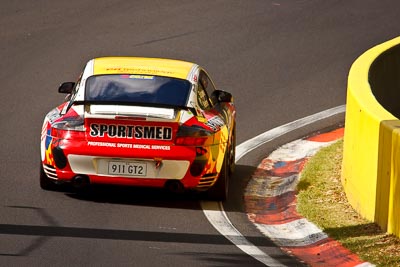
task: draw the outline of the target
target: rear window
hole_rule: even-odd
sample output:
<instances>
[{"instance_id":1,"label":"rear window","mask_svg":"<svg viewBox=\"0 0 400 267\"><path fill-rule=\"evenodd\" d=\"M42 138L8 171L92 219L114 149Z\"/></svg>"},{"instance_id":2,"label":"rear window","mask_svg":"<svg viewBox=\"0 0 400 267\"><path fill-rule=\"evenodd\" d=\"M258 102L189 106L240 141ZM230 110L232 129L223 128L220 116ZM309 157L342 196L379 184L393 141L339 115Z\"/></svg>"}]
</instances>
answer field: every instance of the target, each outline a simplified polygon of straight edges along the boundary
<instances>
[{"instance_id":1,"label":"rear window","mask_svg":"<svg viewBox=\"0 0 400 267\"><path fill-rule=\"evenodd\" d=\"M190 82L186 80L158 76L140 75L100 75L89 77L86 82L85 100L105 103L109 102L142 103L153 103L161 105L186 106L187 101L191 86Z\"/></svg>"}]
</instances>

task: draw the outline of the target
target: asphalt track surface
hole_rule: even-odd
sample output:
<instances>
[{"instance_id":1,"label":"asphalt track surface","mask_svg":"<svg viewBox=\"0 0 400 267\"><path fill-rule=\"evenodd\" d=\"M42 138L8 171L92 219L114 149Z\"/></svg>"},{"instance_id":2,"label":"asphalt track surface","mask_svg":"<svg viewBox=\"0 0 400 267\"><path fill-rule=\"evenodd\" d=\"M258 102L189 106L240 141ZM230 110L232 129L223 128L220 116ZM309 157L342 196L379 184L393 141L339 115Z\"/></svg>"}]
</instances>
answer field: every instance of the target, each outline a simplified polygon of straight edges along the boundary
<instances>
[{"instance_id":1,"label":"asphalt track surface","mask_svg":"<svg viewBox=\"0 0 400 267\"><path fill-rule=\"evenodd\" d=\"M219 88L232 92L235 98L238 112L237 143L241 143L271 129L330 108L345 104L347 75L352 62L368 48L399 35L400 2L393 0L316 1L312 0L238 1L107 1L103 0L37 1L1 1L0 6L0 102L1 106L0 177L0 266L263 266L259 262L241 251L212 227L201 210L199 197L191 195L177 196L146 189L98 188L89 195L81 196L67 190L56 192L42 191L38 186L40 133L43 116L63 98L57 92L58 83L76 79L86 61L92 57L110 55L126 55L177 58L196 62L207 68ZM343 116L337 116L284 135L267 143L248 154L240 160L231 184L229 199L223 205L230 220L245 237L263 251L284 265L295 266L301 264L280 251L247 220L243 208L242 195L244 186L261 159L278 146L314 131L343 122Z\"/></svg>"}]
</instances>

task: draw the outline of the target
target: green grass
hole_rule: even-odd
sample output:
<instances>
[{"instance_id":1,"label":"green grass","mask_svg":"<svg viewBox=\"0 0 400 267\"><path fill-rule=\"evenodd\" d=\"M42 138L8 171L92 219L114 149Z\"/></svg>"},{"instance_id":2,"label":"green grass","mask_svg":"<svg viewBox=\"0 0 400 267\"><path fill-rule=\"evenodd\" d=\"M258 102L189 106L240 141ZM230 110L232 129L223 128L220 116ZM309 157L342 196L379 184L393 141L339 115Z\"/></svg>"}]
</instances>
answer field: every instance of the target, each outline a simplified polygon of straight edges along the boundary
<instances>
[{"instance_id":1,"label":"green grass","mask_svg":"<svg viewBox=\"0 0 400 267\"><path fill-rule=\"evenodd\" d=\"M343 149L343 140L341 140L328 147L322 149L313 157L308 161L301 175L301 179L298 186L298 200L297 209L303 216L320 227L323 231L364 260L380 266L400 266L400 239L394 236L381 231L377 225L362 218L348 203L340 180Z\"/></svg>"}]
</instances>

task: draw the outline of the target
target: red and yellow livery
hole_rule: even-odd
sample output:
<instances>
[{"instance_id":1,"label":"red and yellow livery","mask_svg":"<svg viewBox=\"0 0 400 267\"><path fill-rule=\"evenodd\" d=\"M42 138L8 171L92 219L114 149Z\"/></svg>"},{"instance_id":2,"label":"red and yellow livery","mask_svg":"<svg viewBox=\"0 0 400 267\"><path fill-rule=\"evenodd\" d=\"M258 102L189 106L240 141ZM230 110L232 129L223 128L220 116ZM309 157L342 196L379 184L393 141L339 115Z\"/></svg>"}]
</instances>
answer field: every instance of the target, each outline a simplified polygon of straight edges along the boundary
<instances>
[{"instance_id":1,"label":"red and yellow livery","mask_svg":"<svg viewBox=\"0 0 400 267\"><path fill-rule=\"evenodd\" d=\"M66 101L46 115L43 126L41 138L41 151L40 184L43 189L53 189L58 183L71 182L74 186L79 187L97 183L153 187L165 187L175 190L193 189L199 191L208 191L211 197L222 200L226 198L227 194L229 177L234 169L235 149L235 107L230 93L216 89L210 77L205 70L196 64L183 61L167 59L124 57L105 57L89 60L77 82L65 82L59 88L59 92L68 94Z\"/></svg>"}]
</instances>

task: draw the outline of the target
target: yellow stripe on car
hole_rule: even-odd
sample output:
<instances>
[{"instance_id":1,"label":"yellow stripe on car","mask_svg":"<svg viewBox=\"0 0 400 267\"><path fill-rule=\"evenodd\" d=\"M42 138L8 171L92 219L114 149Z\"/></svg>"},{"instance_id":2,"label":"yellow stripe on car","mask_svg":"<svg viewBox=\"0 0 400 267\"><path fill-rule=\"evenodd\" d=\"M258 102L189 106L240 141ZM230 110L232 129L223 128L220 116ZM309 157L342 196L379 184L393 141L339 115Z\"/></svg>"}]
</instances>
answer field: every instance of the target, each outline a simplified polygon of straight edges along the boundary
<instances>
[{"instance_id":1,"label":"yellow stripe on car","mask_svg":"<svg viewBox=\"0 0 400 267\"><path fill-rule=\"evenodd\" d=\"M177 60L167 59L153 58L131 57L103 57L94 59L94 63L93 72L94 75L105 74L133 74L154 75L165 76L183 79L186 79L195 64L189 62Z\"/></svg>"}]
</instances>

